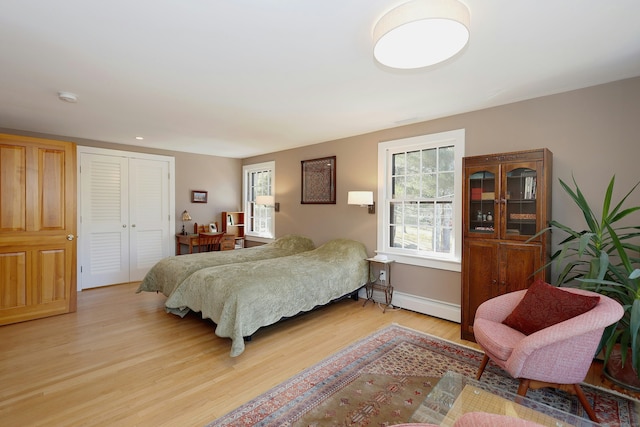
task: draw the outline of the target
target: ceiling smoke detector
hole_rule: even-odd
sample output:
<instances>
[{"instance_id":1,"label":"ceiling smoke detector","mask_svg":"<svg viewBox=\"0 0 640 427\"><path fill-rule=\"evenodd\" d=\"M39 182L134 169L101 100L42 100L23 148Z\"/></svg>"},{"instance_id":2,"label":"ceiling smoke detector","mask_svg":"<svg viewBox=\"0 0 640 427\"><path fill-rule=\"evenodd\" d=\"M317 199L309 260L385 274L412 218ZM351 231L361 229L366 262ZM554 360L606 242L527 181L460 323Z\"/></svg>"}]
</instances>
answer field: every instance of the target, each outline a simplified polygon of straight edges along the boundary
<instances>
[{"instance_id":1,"label":"ceiling smoke detector","mask_svg":"<svg viewBox=\"0 0 640 427\"><path fill-rule=\"evenodd\" d=\"M74 94L69 92L58 92L58 96L59 100L70 103L77 103L77 95Z\"/></svg>"}]
</instances>

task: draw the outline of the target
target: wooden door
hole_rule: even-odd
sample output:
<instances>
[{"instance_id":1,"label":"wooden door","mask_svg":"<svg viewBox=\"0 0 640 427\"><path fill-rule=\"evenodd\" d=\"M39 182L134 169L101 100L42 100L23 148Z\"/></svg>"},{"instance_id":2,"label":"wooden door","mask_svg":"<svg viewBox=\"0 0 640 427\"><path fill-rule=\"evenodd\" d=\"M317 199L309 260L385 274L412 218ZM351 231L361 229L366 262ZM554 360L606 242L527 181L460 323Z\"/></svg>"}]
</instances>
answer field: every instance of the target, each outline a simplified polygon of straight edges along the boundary
<instances>
[{"instance_id":1,"label":"wooden door","mask_svg":"<svg viewBox=\"0 0 640 427\"><path fill-rule=\"evenodd\" d=\"M0 324L7 324L76 311L76 176L76 153L74 143L0 134Z\"/></svg>"},{"instance_id":2,"label":"wooden door","mask_svg":"<svg viewBox=\"0 0 640 427\"><path fill-rule=\"evenodd\" d=\"M466 273L462 275L462 322L461 326L462 338L473 341L473 324L477 307L482 303L495 295L499 283L498 256L499 243L486 240L465 239L463 246L462 269Z\"/></svg>"},{"instance_id":3,"label":"wooden door","mask_svg":"<svg viewBox=\"0 0 640 427\"><path fill-rule=\"evenodd\" d=\"M544 260L542 245L537 244L501 243L500 247L499 276L498 291L494 296L518 290L527 289L537 277L544 279L544 273L541 271L533 275L543 264Z\"/></svg>"}]
</instances>

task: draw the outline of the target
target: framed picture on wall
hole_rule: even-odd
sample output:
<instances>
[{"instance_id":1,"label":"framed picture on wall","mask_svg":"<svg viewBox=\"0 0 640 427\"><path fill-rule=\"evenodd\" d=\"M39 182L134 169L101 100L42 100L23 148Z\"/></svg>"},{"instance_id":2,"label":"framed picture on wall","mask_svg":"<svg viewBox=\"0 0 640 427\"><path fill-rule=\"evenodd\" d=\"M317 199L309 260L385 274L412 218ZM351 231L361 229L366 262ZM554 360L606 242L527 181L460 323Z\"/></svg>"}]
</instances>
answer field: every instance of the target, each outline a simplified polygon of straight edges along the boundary
<instances>
[{"instance_id":1,"label":"framed picture on wall","mask_svg":"<svg viewBox=\"0 0 640 427\"><path fill-rule=\"evenodd\" d=\"M194 190L192 191L191 192L191 199L192 203L207 203L208 195L208 191Z\"/></svg>"},{"instance_id":2,"label":"framed picture on wall","mask_svg":"<svg viewBox=\"0 0 640 427\"><path fill-rule=\"evenodd\" d=\"M328 157L301 161L301 165L302 169L301 174L302 183L301 200L302 204L336 204L336 156Z\"/></svg>"}]
</instances>

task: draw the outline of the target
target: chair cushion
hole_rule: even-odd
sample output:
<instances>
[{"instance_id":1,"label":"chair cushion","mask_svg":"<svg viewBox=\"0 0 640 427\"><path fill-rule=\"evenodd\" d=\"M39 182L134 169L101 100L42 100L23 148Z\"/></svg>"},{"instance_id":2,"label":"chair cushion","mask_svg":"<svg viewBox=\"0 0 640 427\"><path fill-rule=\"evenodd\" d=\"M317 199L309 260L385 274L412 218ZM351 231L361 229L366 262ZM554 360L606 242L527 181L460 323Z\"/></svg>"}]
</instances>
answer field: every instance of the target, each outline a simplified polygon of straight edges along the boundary
<instances>
[{"instance_id":1,"label":"chair cushion","mask_svg":"<svg viewBox=\"0 0 640 427\"><path fill-rule=\"evenodd\" d=\"M589 311L599 303L599 296L589 296L573 293L548 284L539 279L531 285L520 302L511 313L502 323L521 332L525 335L529 335L538 331Z\"/></svg>"},{"instance_id":2,"label":"chair cushion","mask_svg":"<svg viewBox=\"0 0 640 427\"><path fill-rule=\"evenodd\" d=\"M474 322L474 336L477 343L487 352L501 360L506 361L510 357L513 350L518 343L525 337L522 333L503 324L486 319L478 318Z\"/></svg>"}]
</instances>

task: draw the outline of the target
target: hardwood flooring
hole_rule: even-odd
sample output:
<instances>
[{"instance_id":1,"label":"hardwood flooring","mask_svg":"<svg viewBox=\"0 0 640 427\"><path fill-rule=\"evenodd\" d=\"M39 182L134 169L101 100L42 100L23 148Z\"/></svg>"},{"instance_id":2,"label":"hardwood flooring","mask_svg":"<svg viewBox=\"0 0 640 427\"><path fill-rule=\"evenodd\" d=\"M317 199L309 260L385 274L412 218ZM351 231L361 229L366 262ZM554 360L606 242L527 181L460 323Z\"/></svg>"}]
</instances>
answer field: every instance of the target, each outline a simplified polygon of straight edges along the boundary
<instances>
[{"instance_id":1,"label":"hardwood flooring","mask_svg":"<svg viewBox=\"0 0 640 427\"><path fill-rule=\"evenodd\" d=\"M164 312L165 296L151 293L134 294L138 283L82 291L78 296L78 312L0 327L0 425L23 426L169 426L202 426L359 339L390 324L395 323L476 348L477 344L459 339L459 324L404 310L389 310L383 314L380 308L370 303L363 309L361 301L345 300L258 331L241 356L230 358L230 340L216 337L212 323L193 313L182 319ZM586 381L600 385L599 366L595 365Z\"/></svg>"}]
</instances>

